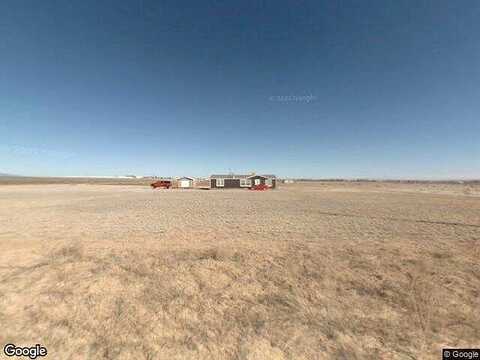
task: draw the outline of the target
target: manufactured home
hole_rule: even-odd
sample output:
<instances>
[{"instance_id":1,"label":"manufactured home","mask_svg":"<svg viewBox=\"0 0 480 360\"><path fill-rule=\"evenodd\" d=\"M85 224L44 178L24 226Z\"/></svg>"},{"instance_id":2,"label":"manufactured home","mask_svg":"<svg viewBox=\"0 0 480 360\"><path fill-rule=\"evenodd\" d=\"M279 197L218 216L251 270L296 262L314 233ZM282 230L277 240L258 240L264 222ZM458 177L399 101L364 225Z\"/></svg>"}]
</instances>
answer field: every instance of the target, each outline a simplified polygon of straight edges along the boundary
<instances>
[{"instance_id":1,"label":"manufactured home","mask_svg":"<svg viewBox=\"0 0 480 360\"><path fill-rule=\"evenodd\" d=\"M221 188L250 188L256 185L266 185L271 188L276 188L276 175L258 175L254 174L248 175L244 175L228 174L226 175L210 175L210 186L212 189Z\"/></svg>"}]
</instances>

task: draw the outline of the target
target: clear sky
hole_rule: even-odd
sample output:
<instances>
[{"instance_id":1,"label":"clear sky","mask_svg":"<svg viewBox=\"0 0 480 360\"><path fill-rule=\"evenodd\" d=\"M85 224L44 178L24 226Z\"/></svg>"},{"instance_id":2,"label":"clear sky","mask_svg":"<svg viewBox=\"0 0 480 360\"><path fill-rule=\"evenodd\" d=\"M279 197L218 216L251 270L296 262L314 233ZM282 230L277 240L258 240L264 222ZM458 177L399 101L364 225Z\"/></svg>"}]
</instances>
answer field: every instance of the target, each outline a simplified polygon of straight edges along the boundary
<instances>
[{"instance_id":1,"label":"clear sky","mask_svg":"<svg viewBox=\"0 0 480 360\"><path fill-rule=\"evenodd\" d=\"M8 0L0 2L0 172L27 175L105 175L142 174L202 176L213 173L254 171L294 177L480 178L480 1L385 1L268 1L252 0L224 1L38 1Z\"/></svg>"}]
</instances>

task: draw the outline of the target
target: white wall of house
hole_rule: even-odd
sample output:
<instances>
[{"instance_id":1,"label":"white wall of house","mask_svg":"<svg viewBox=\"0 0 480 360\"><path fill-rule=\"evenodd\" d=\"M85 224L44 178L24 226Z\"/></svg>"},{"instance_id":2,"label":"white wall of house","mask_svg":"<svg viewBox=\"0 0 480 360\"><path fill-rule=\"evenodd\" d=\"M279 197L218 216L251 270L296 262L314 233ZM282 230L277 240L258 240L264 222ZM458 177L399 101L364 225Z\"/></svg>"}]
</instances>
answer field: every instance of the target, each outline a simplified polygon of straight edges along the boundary
<instances>
[{"instance_id":1,"label":"white wall of house","mask_svg":"<svg viewBox=\"0 0 480 360\"><path fill-rule=\"evenodd\" d=\"M178 187L183 188L189 188L193 187L193 180L188 178L179 178L178 181Z\"/></svg>"}]
</instances>

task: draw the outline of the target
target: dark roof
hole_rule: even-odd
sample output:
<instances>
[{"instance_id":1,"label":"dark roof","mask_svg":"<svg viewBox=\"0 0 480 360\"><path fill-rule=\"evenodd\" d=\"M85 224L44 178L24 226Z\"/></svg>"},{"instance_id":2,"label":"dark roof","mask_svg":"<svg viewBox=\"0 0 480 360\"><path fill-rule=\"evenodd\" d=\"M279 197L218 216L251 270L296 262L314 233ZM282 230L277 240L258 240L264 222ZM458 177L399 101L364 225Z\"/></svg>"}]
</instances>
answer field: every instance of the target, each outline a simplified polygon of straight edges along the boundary
<instances>
[{"instance_id":1,"label":"dark roof","mask_svg":"<svg viewBox=\"0 0 480 360\"><path fill-rule=\"evenodd\" d=\"M220 174L218 175L211 175L210 178L221 179L245 179L254 176L261 176L267 178L276 178L276 176L274 175L267 175L259 174L251 175L253 174L248 175L234 174Z\"/></svg>"},{"instance_id":2,"label":"dark roof","mask_svg":"<svg viewBox=\"0 0 480 360\"><path fill-rule=\"evenodd\" d=\"M215 175L211 175L210 178L225 179L233 179L248 178L249 175L230 174L229 174L219 174Z\"/></svg>"},{"instance_id":3,"label":"dark roof","mask_svg":"<svg viewBox=\"0 0 480 360\"><path fill-rule=\"evenodd\" d=\"M276 176L271 174L257 174L248 176L250 179L250 177L254 177L259 176L257 177L272 178L276 178Z\"/></svg>"}]
</instances>

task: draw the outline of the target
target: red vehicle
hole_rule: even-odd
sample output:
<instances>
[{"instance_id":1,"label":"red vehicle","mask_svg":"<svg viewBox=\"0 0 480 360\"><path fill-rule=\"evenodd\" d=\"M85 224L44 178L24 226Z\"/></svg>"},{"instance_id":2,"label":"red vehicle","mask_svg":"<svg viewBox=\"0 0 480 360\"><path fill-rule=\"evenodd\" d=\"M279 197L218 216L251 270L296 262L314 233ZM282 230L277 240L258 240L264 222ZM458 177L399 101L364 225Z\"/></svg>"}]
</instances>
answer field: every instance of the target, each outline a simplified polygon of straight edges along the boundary
<instances>
[{"instance_id":1,"label":"red vehicle","mask_svg":"<svg viewBox=\"0 0 480 360\"><path fill-rule=\"evenodd\" d=\"M263 191L268 190L269 188L269 186L265 184L259 184L257 185L253 185L250 189L250 190Z\"/></svg>"},{"instance_id":2,"label":"red vehicle","mask_svg":"<svg viewBox=\"0 0 480 360\"><path fill-rule=\"evenodd\" d=\"M150 185L153 189L160 188L168 189L172 186L172 182L167 180L160 180L162 181L157 181L153 183Z\"/></svg>"}]
</instances>

